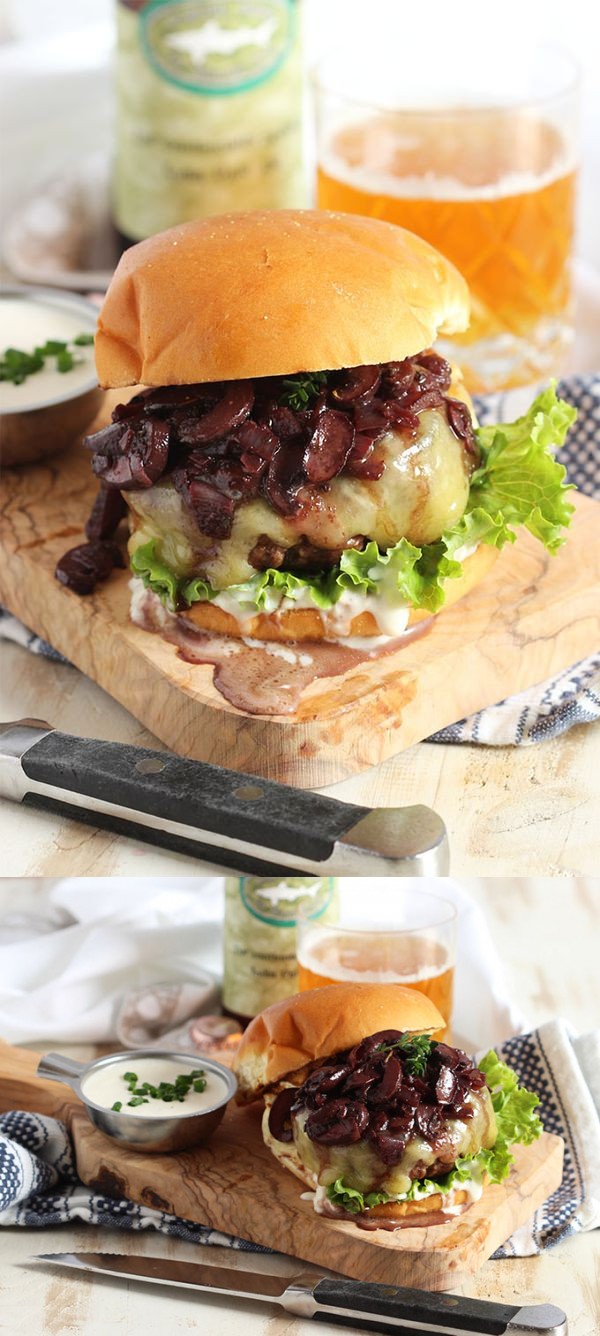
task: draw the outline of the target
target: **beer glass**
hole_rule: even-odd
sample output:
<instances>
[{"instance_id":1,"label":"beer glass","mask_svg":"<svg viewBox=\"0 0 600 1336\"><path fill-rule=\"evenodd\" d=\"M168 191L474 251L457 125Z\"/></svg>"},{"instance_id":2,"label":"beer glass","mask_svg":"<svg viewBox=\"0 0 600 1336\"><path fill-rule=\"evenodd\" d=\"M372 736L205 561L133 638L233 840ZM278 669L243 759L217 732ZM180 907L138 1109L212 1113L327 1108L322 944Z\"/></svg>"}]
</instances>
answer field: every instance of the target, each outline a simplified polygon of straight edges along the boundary
<instances>
[{"instance_id":1,"label":"beer glass","mask_svg":"<svg viewBox=\"0 0 600 1336\"><path fill-rule=\"evenodd\" d=\"M536 383L561 371L572 336L571 269L577 153L578 70L568 55L552 47L525 48L514 33L510 42L497 32L477 57L472 41L464 51L455 36L451 47L434 31L423 46L411 52L410 31L404 41L392 32L363 39L326 57L315 73L318 171L317 200L319 207L362 214L396 223L422 236L454 263L470 285L472 310L469 331L438 340L437 350L461 364L469 390L481 393Z\"/></svg>"},{"instance_id":2,"label":"beer glass","mask_svg":"<svg viewBox=\"0 0 600 1336\"><path fill-rule=\"evenodd\" d=\"M367 879L357 878L353 887L341 886L338 920L322 923L301 912L298 921L298 985L300 991L340 982L397 983L415 989L431 998L449 1026L452 1012L455 956L456 910L451 901L423 890L405 887L373 888Z\"/></svg>"}]
</instances>

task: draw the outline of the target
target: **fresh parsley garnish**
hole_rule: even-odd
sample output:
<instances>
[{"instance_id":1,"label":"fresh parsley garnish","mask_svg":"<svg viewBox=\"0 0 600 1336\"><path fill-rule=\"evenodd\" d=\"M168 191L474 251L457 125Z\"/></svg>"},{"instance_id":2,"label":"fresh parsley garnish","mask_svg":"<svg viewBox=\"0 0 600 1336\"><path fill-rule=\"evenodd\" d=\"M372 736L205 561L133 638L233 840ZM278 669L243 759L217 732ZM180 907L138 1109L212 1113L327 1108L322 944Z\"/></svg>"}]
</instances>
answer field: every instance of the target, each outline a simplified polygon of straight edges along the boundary
<instances>
[{"instance_id":1,"label":"fresh parsley garnish","mask_svg":"<svg viewBox=\"0 0 600 1336\"><path fill-rule=\"evenodd\" d=\"M409 1076L424 1077L432 1049L436 1046L436 1042L425 1035L414 1035L404 1034L397 1040L380 1044L376 1051L386 1053L394 1053L401 1058L404 1069Z\"/></svg>"},{"instance_id":2,"label":"fresh parsley garnish","mask_svg":"<svg viewBox=\"0 0 600 1336\"><path fill-rule=\"evenodd\" d=\"M281 404L289 407L296 411L300 411L310 406L317 398L321 389L327 384L327 372L313 372L290 378L283 379L284 391L279 400Z\"/></svg>"},{"instance_id":3,"label":"fresh parsley garnish","mask_svg":"<svg viewBox=\"0 0 600 1336\"><path fill-rule=\"evenodd\" d=\"M43 344L36 347L32 352L10 347L0 354L0 381L9 381L15 384L21 384L30 376L43 368L47 359L53 356L56 360L56 370L61 373L68 372L83 360L73 355L72 348L93 345L94 335L90 332L78 335L72 341L48 340Z\"/></svg>"}]
</instances>

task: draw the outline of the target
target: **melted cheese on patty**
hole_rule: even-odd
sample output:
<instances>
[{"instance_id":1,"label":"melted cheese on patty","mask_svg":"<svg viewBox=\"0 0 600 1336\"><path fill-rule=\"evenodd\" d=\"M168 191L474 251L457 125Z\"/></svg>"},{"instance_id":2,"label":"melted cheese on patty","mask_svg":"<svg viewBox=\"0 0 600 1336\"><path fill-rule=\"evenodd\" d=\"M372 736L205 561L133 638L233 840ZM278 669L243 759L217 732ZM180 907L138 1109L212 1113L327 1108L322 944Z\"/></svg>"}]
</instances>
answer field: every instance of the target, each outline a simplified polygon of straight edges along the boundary
<instances>
[{"instance_id":1,"label":"melted cheese on patty","mask_svg":"<svg viewBox=\"0 0 600 1336\"><path fill-rule=\"evenodd\" d=\"M344 474L333 479L328 490L319 492L307 513L301 517L283 517L261 497L237 505L230 538L220 541L200 534L192 513L167 476L150 489L125 493L134 521L129 553L154 538L163 561L179 576L203 575L216 590L246 581L257 573L247 559L260 534L286 548L294 545L303 534L316 547L341 548L359 534L376 541L383 550L405 537L417 545L434 542L460 519L466 507L469 490L469 470L464 447L448 425L444 412L434 408L420 414L418 435L413 442L397 432L388 432L379 443L386 465L380 480L363 480Z\"/></svg>"}]
</instances>

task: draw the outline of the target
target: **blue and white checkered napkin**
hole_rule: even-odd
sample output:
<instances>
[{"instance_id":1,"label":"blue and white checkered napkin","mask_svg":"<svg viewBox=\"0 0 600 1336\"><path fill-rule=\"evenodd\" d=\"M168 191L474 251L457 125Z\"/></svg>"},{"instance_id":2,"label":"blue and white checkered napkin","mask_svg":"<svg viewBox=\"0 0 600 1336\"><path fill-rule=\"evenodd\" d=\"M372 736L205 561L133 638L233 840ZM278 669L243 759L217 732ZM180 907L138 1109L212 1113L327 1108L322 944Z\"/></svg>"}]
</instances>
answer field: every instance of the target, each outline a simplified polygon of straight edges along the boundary
<instances>
[{"instance_id":1,"label":"blue and white checkered napkin","mask_svg":"<svg viewBox=\"0 0 600 1336\"><path fill-rule=\"evenodd\" d=\"M578 724L593 722L600 719L600 646L599 653L577 663L554 678L444 728L427 740L439 743L466 743L492 745L528 745L554 737ZM570 377L559 384L558 393L578 408L578 417L559 456L567 469L569 480L587 495L600 499L600 373ZM22 645L34 653L65 662L60 654L0 607L0 636ZM478 417L481 424L515 417L514 401L506 394L475 400Z\"/></svg>"},{"instance_id":2,"label":"blue and white checkered napkin","mask_svg":"<svg viewBox=\"0 0 600 1336\"><path fill-rule=\"evenodd\" d=\"M497 1050L517 1073L521 1082L540 1096L540 1113L545 1130L562 1136L565 1142L564 1174L561 1186L535 1214L494 1255L499 1258L533 1255L556 1243L568 1235L600 1227L600 1031L576 1040L564 1021L554 1021L529 1034L510 1039ZM218 1244L242 1250L267 1253L268 1249L153 1209L91 1193L78 1179L72 1147L64 1125L51 1118L25 1112L0 1114L0 1225L38 1227L79 1222L137 1230L152 1229L191 1243Z\"/></svg>"}]
</instances>

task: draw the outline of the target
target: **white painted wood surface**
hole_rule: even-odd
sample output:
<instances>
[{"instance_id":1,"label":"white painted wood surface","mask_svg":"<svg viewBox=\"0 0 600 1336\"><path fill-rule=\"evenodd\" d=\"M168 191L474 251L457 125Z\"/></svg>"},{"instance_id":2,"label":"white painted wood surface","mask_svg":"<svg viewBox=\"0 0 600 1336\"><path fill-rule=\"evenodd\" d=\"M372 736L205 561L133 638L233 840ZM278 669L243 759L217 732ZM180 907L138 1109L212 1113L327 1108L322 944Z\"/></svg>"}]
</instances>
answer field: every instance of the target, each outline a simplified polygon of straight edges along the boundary
<instances>
[{"instance_id":1,"label":"white painted wood surface","mask_svg":"<svg viewBox=\"0 0 600 1336\"><path fill-rule=\"evenodd\" d=\"M0 1232L0 1327L12 1336L160 1336L200 1331L211 1336L304 1336L314 1336L315 1326L271 1309L240 1302L198 1299L188 1293L46 1270L28 1264L34 1253L79 1249L132 1252L185 1259L191 1252L187 1245L152 1234L136 1235L82 1226L38 1231L13 1229ZM478 878L465 880L465 885L486 909L497 946L505 962L514 998L535 1025L554 1015L566 1015L576 1030L584 1031L596 1023L600 1012L600 987L597 968L597 934L600 917L600 882L591 880L505 879L493 882ZM567 1311L570 1336L596 1336L600 1329L600 1245L596 1234L572 1237L540 1257L486 1263L467 1291L472 1295L518 1303L552 1301ZM265 1258L210 1249L208 1261L293 1274L295 1267L288 1259ZM42 891L30 883L25 887L20 909L33 909ZM8 909L14 888L3 889L0 881L0 915ZM71 1048L72 1056L86 1056L92 1050ZM323 1334L340 1329L322 1326Z\"/></svg>"}]
</instances>

